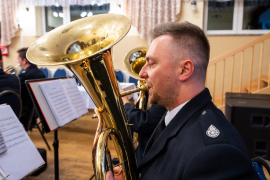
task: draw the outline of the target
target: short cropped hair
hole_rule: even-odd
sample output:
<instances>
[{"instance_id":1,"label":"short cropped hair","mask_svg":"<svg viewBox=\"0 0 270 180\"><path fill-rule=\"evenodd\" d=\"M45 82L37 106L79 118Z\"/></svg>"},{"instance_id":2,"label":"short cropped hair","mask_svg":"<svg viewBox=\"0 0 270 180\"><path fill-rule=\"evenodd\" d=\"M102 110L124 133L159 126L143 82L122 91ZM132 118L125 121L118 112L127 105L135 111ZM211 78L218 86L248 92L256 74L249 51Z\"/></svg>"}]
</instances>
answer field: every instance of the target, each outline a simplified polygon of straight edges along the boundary
<instances>
[{"instance_id":1,"label":"short cropped hair","mask_svg":"<svg viewBox=\"0 0 270 180\"><path fill-rule=\"evenodd\" d=\"M173 22L169 22L160 24L155 27L150 33L152 39L156 38L163 35L169 35L173 38L176 45L177 50L177 54L181 60L185 59L191 59L194 64L194 72L197 78L203 81L205 81L207 67L208 65L210 53L210 48L208 40L205 34L201 28L193 24L186 21L187 22L179 22L181 23Z\"/></svg>"},{"instance_id":2,"label":"short cropped hair","mask_svg":"<svg viewBox=\"0 0 270 180\"><path fill-rule=\"evenodd\" d=\"M26 53L28 49L28 47L23 47L25 48L22 48L18 50L17 49L17 53L18 53L20 58L23 60L25 59L30 63L27 58L26 55Z\"/></svg>"}]
</instances>

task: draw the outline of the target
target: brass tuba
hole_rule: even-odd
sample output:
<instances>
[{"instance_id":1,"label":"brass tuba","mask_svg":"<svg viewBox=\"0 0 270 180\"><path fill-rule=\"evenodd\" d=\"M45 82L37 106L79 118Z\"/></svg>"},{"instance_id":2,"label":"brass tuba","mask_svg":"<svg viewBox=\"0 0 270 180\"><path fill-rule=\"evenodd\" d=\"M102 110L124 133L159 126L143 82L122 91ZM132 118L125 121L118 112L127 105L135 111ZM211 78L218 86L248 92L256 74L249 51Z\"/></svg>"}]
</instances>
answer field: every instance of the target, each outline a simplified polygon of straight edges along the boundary
<instances>
[{"instance_id":1,"label":"brass tuba","mask_svg":"<svg viewBox=\"0 0 270 180\"><path fill-rule=\"evenodd\" d=\"M39 65L66 65L81 82L95 104L97 108L98 116L103 122L102 130L98 136L94 149L93 154L94 159L93 163L96 179L105 179L105 173L113 168L110 157L110 152L107 146L108 138L112 138L118 157L119 161L122 166L125 179L135 179L135 174L137 166L131 133L119 90L117 80L114 72L114 68L111 56L112 52L112 46L121 40L128 32L131 26L130 20L126 17L122 15L110 14L104 14L83 18L57 28L51 31L40 38L30 46L27 52L27 57L30 62Z\"/></svg>"}]
</instances>

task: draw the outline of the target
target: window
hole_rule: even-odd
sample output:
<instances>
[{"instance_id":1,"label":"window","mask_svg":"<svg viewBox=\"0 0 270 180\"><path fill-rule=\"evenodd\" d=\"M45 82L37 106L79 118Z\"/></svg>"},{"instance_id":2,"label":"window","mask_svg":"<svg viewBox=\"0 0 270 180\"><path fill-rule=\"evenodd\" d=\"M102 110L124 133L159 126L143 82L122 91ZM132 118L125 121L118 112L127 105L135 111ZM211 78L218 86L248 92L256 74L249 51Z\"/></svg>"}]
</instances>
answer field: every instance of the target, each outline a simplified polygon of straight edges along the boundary
<instances>
[{"instance_id":1,"label":"window","mask_svg":"<svg viewBox=\"0 0 270 180\"><path fill-rule=\"evenodd\" d=\"M87 5L83 6L75 5L70 6L70 20L72 21L85 17L100 14L104 14L109 12L110 10L110 4L104 4L102 5Z\"/></svg>"},{"instance_id":2,"label":"window","mask_svg":"<svg viewBox=\"0 0 270 180\"><path fill-rule=\"evenodd\" d=\"M63 25L63 7L61 6L51 6L49 7L45 7L45 23L46 27L45 25L46 32L48 32L59 26Z\"/></svg>"},{"instance_id":3,"label":"window","mask_svg":"<svg viewBox=\"0 0 270 180\"><path fill-rule=\"evenodd\" d=\"M110 4L109 3L100 5L98 4L81 6L79 5L73 5L66 7L58 6L54 6L44 7L43 10L44 19L43 26L45 27L43 31L44 31L44 34L52 30L57 27L75 20L89 16L108 13L110 10Z\"/></svg>"},{"instance_id":4,"label":"window","mask_svg":"<svg viewBox=\"0 0 270 180\"><path fill-rule=\"evenodd\" d=\"M212 1L210 0L205 2L205 11L204 28L205 32L209 35L214 34L264 34L270 32L270 0L241 0L219 1Z\"/></svg>"}]
</instances>

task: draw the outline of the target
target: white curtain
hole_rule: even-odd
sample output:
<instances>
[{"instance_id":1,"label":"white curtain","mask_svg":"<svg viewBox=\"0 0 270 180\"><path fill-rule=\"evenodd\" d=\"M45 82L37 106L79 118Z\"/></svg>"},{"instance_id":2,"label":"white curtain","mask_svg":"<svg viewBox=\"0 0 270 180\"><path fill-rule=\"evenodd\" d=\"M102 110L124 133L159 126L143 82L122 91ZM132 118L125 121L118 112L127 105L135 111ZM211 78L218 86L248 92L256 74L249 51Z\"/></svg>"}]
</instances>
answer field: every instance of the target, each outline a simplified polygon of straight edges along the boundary
<instances>
[{"instance_id":1,"label":"white curtain","mask_svg":"<svg viewBox=\"0 0 270 180\"><path fill-rule=\"evenodd\" d=\"M3 2L2 0L1 7L1 18L2 16L1 25L1 46L7 46L11 44L11 37L12 39L15 35L15 33L18 29L18 15L17 15L19 7L19 0L10 0Z\"/></svg>"},{"instance_id":2,"label":"white curtain","mask_svg":"<svg viewBox=\"0 0 270 180\"><path fill-rule=\"evenodd\" d=\"M232 0L181 0L184 1L214 1L221 2L230 1L234 1Z\"/></svg>"},{"instance_id":3,"label":"white curtain","mask_svg":"<svg viewBox=\"0 0 270 180\"><path fill-rule=\"evenodd\" d=\"M181 4L181 0L124 0L123 5L123 11L126 16L130 18L132 25L136 27L141 37L142 38L148 41L149 45L151 41L151 40L149 36L149 32L152 28L158 24L166 22L174 22L178 20L180 11Z\"/></svg>"},{"instance_id":4,"label":"white curtain","mask_svg":"<svg viewBox=\"0 0 270 180\"><path fill-rule=\"evenodd\" d=\"M78 5L100 4L109 3L114 3L123 4L123 10L125 14L129 17L132 23L137 29L141 37L146 40L150 43L150 39L148 35L150 30L156 25L165 22L173 22L178 20L180 11L181 4L181 0L8 0L3 0L1 4L1 9L2 22L1 24L2 46L8 46L11 42L11 38L15 36L15 33L18 29L18 20L17 16L19 5L28 6L42 6L63 5L61 6ZM211 1L231 1L229 0L208 0ZM191 0L182 0L183 1L193 1ZM202 0L195 0L198 1L204 1Z\"/></svg>"},{"instance_id":5,"label":"white curtain","mask_svg":"<svg viewBox=\"0 0 270 180\"><path fill-rule=\"evenodd\" d=\"M100 4L113 3L117 3L121 4L122 2L122 0L20 0L20 5L27 6L48 6L59 5L63 6L76 5L81 5Z\"/></svg>"}]
</instances>

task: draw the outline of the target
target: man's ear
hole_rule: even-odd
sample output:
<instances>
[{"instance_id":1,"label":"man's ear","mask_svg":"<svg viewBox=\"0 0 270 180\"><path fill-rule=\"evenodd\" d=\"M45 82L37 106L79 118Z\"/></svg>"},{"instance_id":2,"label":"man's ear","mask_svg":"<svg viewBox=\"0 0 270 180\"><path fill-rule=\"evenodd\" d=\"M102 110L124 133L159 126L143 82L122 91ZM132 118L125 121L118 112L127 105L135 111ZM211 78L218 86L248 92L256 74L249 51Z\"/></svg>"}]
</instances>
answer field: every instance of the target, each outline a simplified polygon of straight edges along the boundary
<instances>
[{"instance_id":1,"label":"man's ear","mask_svg":"<svg viewBox=\"0 0 270 180\"><path fill-rule=\"evenodd\" d=\"M181 81L185 81L192 75L194 70L194 66L193 62L189 59L181 61L181 64L180 62L181 69L179 79Z\"/></svg>"},{"instance_id":2,"label":"man's ear","mask_svg":"<svg viewBox=\"0 0 270 180\"><path fill-rule=\"evenodd\" d=\"M23 60L24 64L27 64L28 62L28 60L24 58Z\"/></svg>"}]
</instances>

